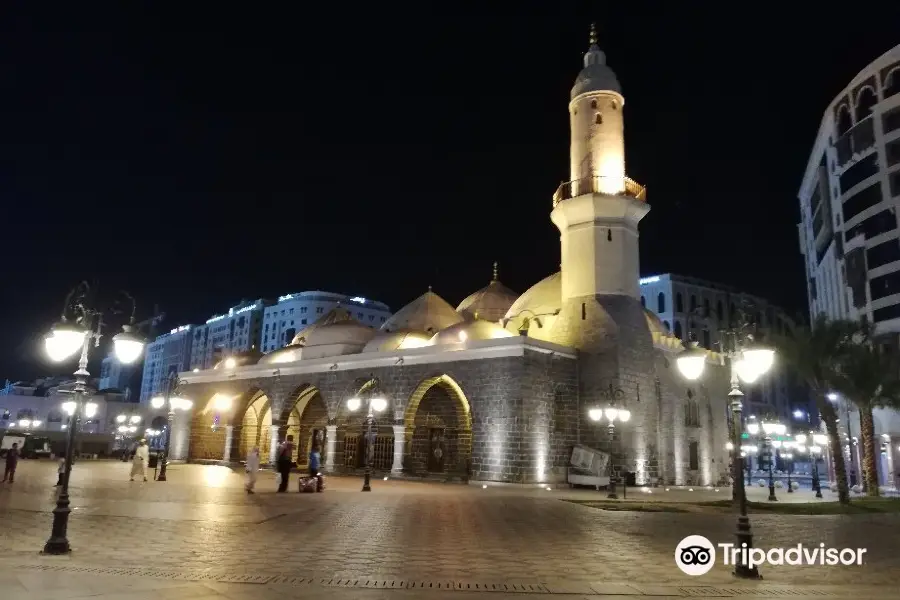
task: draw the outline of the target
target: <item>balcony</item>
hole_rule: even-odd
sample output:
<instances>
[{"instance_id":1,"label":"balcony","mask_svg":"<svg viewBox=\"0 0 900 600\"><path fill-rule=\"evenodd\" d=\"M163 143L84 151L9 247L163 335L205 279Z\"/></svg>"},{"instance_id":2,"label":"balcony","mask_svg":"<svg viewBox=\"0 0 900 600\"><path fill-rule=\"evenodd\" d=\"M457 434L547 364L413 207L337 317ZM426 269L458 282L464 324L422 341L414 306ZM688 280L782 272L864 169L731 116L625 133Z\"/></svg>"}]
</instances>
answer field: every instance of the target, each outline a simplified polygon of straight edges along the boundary
<instances>
[{"instance_id":1,"label":"balcony","mask_svg":"<svg viewBox=\"0 0 900 600\"><path fill-rule=\"evenodd\" d=\"M646 202L646 188L628 177L594 176L590 176L580 179L562 183L553 195L553 205L554 209L561 201L589 193L597 193L611 195L622 195L633 198L642 202Z\"/></svg>"}]
</instances>

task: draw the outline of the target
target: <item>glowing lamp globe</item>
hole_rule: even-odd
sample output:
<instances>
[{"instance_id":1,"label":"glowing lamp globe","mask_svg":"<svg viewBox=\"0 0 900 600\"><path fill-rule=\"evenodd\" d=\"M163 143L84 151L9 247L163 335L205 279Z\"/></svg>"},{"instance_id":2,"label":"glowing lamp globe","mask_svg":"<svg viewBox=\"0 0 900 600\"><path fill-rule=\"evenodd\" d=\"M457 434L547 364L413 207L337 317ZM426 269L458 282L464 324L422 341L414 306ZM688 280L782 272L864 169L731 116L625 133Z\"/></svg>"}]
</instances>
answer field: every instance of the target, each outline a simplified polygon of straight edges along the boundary
<instances>
[{"instance_id":1,"label":"glowing lamp globe","mask_svg":"<svg viewBox=\"0 0 900 600\"><path fill-rule=\"evenodd\" d=\"M62 403L61 407L64 412L69 416L73 416L77 407L76 402L72 401L68 401L63 403Z\"/></svg>"},{"instance_id":2,"label":"glowing lamp globe","mask_svg":"<svg viewBox=\"0 0 900 600\"><path fill-rule=\"evenodd\" d=\"M178 397L173 397L175 398L170 398L170 402L173 409L185 411L190 410L193 406L192 400L184 398Z\"/></svg>"},{"instance_id":3,"label":"glowing lamp globe","mask_svg":"<svg viewBox=\"0 0 900 600\"><path fill-rule=\"evenodd\" d=\"M84 343L87 332L85 329L77 325L61 322L55 326L45 338L45 349L49 358L55 362L61 362L71 357L81 349Z\"/></svg>"},{"instance_id":4,"label":"glowing lamp globe","mask_svg":"<svg viewBox=\"0 0 900 600\"><path fill-rule=\"evenodd\" d=\"M376 397L371 400L371 405L372 409L376 412L380 412L384 410L387 406L387 402L384 398Z\"/></svg>"},{"instance_id":5,"label":"glowing lamp globe","mask_svg":"<svg viewBox=\"0 0 900 600\"><path fill-rule=\"evenodd\" d=\"M135 424L140 423L141 419L141 416L137 415L133 415L129 419L131 423Z\"/></svg>"},{"instance_id":6,"label":"glowing lamp globe","mask_svg":"<svg viewBox=\"0 0 900 600\"><path fill-rule=\"evenodd\" d=\"M760 427L758 423L752 422L754 423L748 423L746 426L747 432L751 435L757 435L759 431Z\"/></svg>"},{"instance_id":7,"label":"glowing lamp globe","mask_svg":"<svg viewBox=\"0 0 900 600\"><path fill-rule=\"evenodd\" d=\"M152 398L150 402L151 406L155 409L161 409L165 403L165 398L158 396Z\"/></svg>"},{"instance_id":8,"label":"glowing lamp globe","mask_svg":"<svg viewBox=\"0 0 900 600\"><path fill-rule=\"evenodd\" d=\"M114 352L118 360L123 364L130 364L135 362L141 355L145 345L144 340L135 334L126 326L124 331L118 334L113 337L114 348Z\"/></svg>"},{"instance_id":9,"label":"glowing lamp globe","mask_svg":"<svg viewBox=\"0 0 900 600\"><path fill-rule=\"evenodd\" d=\"M828 438L826 435L822 434L814 434L813 439L816 445L824 445L828 442Z\"/></svg>"},{"instance_id":10,"label":"glowing lamp globe","mask_svg":"<svg viewBox=\"0 0 900 600\"><path fill-rule=\"evenodd\" d=\"M750 384L754 383L759 377L761 373L757 371L751 363L745 359L741 359L734 362L734 368L740 379L744 382Z\"/></svg>"},{"instance_id":11,"label":"glowing lamp globe","mask_svg":"<svg viewBox=\"0 0 900 600\"><path fill-rule=\"evenodd\" d=\"M85 417L89 419L94 417L97 413L98 409L98 405L93 402L87 402L84 406L84 413Z\"/></svg>"},{"instance_id":12,"label":"glowing lamp globe","mask_svg":"<svg viewBox=\"0 0 900 600\"><path fill-rule=\"evenodd\" d=\"M747 361L753 370L757 372L758 376L766 373L773 366L775 354L774 350L762 347L755 347L743 351L743 360Z\"/></svg>"},{"instance_id":13,"label":"glowing lamp globe","mask_svg":"<svg viewBox=\"0 0 900 600\"><path fill-rule=\"evenodd\" d=\"M598 408L594 408L589 410L589 418L594 421L600 421L603 417L603 410Z\"/></svg>"},{"instance_id":14,"label":"glowing lamp globe","mask_svg":"<svg viewBox=\"0 0 900 600\"><path fill-rule=\"evenodd\" d=\"M613 421L617 418L618 414L618 409L611 407L610 408L606 408L604 412L608 420Z\"/></svg>"},{"instance_id":15,"label":"glowing lamp globe","mask_svg":"<svg viewBox=\"0 0 900 600\"><path fill-rule=\"evenodd\" d=\"M124 423L126 419L126 415L121 414L116 417L116 422L119 423Z\"/></svg>"},{"instance_id":16,"label":"glowing lamp globe","mask_svg":"<svg viewBox=\"0 0 900 600\"><path fill-rule=\"evenodd\" d=\"M233 400L231 397L219 394L216 394L214 398L214 408L218 411L227 411L232 408Z\"/></svg>"},{"instance_id":17,"label":"glowing lamp globe","mask_svg":"<svg viewBox=\"0 0 900 600\"><path fill-rule=\"evenodd\" d=\"M704 372L706 361L706 352L697 347L697 343L692 343L689 347L680 354L676 360L676 363L680 372L684 378L692 381L700 378Z\"/></svg>"},{"instance_id":18,"label":"glowing lamp globe","mask_svg":"<svg viewBox=\"0 0 900 600\"><path fill-rule=\"evenodd\" d=\"M353 412L359 409L361 405L361 400L355 397L348 399L347 404L348 409Z\"/></svg>"},{"instance_id":19,"label":"glowing lamp globe","mask_svg":"<svg viewBox=\"0 0 900 600\"><path fill-rule=\"evenodd\" d=\"M622 422L627 422L630 420L631 414L629 410L625 409L620 409L618 412L618 419Z\"/></svg>"}]
</instances>

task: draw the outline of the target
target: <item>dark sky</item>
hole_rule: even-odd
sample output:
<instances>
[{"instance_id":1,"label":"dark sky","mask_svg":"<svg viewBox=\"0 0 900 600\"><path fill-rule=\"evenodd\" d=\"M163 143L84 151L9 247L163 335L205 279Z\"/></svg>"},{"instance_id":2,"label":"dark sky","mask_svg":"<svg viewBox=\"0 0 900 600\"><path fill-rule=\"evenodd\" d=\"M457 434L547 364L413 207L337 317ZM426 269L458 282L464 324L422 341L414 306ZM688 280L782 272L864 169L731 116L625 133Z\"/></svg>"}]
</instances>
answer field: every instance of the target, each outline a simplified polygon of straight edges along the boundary
<instances>
[{"instance_id":1,"label":"dark sky","mask_svg":"<svg viewBox=\"0 0 900 600\"><path fill-rule=\"evenodd\" d=\"M568 94L587 47L589 22L598 21L601 45L624 87L628 175L646 185L652 210L642 223L642 273L678 272L732 284L798 311L805 308L802 265L798 251L796 193L823 110L854 74L897 42L897 12L865 20L865 33L844 30L839 16L815 3L810 10L767 12L763 3L744 13L716 2L714 11L686 11L680 3L524 2L354 4L289 3L296 8L261 8L262 3L142 3L131 0L86 10L83 3L19 3L7 9L0 33L0 189L4 237L0 380L71 370L47 365L37 352L37 340L55 319L67 290L81 279L96 281L107 298L124 288L136 296L145 316L156 303L169 314L165 328L206 318L240 300L318 288L379 299L397 309L431 286L452 304L489 281L492 260L500 260L502 281L519 292L558 268L558 233L549 220L552 192L568 175Z\"/></svg>"}]
</instances>

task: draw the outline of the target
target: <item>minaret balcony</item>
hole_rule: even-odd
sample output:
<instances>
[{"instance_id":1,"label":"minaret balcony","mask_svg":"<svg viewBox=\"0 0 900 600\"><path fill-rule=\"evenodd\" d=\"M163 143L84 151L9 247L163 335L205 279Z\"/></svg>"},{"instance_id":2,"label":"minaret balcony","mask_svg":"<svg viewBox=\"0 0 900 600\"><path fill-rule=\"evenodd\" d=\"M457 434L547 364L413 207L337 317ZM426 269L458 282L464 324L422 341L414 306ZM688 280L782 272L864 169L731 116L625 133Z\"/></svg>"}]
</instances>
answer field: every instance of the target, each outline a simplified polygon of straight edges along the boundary
<instances>
[{"instance_id":1,"label":"minaret balcony","mask_svg":"<svg viewBox=\"0 0 900 600\"><path fill-rule=\"evenodd\" d=\"M553 195L553 206L555 207L562 201L585 194L594 193L610 195L621 195L633 198L642 202L646 202L646 188L635 181L627 177L597 176L590 176L580 179L562 183Z\"/></svg>"}]
</instances>

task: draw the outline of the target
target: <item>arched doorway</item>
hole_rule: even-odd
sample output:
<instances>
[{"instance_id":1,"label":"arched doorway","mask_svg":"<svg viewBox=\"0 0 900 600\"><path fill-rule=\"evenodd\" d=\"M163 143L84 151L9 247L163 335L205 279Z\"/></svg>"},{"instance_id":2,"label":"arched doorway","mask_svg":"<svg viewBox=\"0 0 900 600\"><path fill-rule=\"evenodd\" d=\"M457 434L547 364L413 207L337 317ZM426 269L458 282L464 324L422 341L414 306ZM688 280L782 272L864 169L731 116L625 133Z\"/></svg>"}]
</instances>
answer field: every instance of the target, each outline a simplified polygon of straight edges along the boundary
<instances>
[{"instance_id":1,"label":"arched doorway","mask_svg":"<svg viewBox=\"0 0 900 600\"><path fill-rule=\"evenodd\" d=\"M353 472L365 468L367 461L371 459L371 467L375 472L391 470L394 458L393 412L389 401L387 408L382 413L376 413L371 433L373 437L367 442L367 429L365 422L369 402L376 396L384 397L378 378L358 378L353 384L349 396L361 399L360 408L351 412L347 407L346 399L340 406L338 424L335 463L346 472Z\"/></svg>"},{"instance_id":2,"label":"arched doorway","mask_svg":"<svg viewBox=\"0 0 900 600\"><path fill-rule=\"evenodd\" d=\"M295 445L295 454L293 459L301 469L307 467L309 454L314 443L318 443L320 453L324 465L327 450L326 435L327 435L328 413L326 404L317 387L305 385L292 395L294 399L287 402L281 419L283 440L289 435L293 436Z\"/></svg>"},{"instance_id":3,"label":"arched doorway","mask_svg":"<svg viewBox=\"0 0 900 600\"><path fill-rule=\"evenodd\" d=\"M413 474L424 475L440 473L463 475L467 476L470 468L472 437L470 405L460 386L449 376L441 375L423 380L410 397L404 416L407 444L405 455L406 468Z\"/></svg>"},{"instance_id":4,"label":"arched doorway","mask_svg":"<svg viewBox=\"0 0 900 600\"><path fill-rule=\"evenodd\" d=\"M231 461L244 461L252 448L259 447L261 463L268 463L272 420L271 403L267 395L260 391L248 398L246 406L241 416L236 415L233 442L237 453L232 455Z\"/></svg>"}]
</instances>

